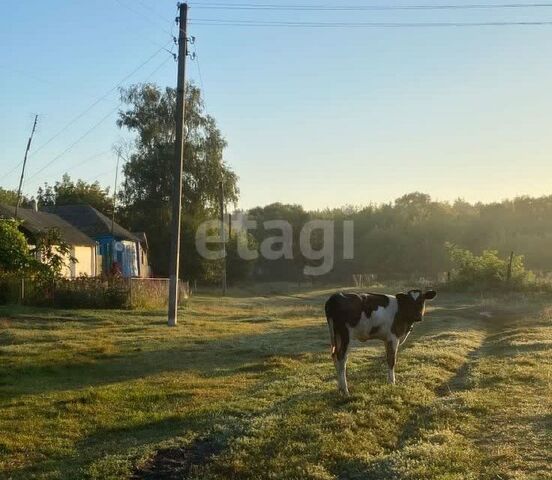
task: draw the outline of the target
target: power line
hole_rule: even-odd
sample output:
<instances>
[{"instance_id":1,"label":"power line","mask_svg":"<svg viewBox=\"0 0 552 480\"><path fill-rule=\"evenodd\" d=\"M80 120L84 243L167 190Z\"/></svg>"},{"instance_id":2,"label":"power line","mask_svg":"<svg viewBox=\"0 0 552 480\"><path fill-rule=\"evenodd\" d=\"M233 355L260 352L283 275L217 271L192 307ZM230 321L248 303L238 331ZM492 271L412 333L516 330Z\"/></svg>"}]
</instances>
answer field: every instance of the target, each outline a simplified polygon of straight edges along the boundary
<instances>
[{"instance_id":1,"label":"power line","mask_svg":"<svg viewBox=\"0 0 552 480\"><path fill-rule=\"evenodd\" d=\"M196 63L200 84L203 100L203 105L206 113L208 114L208 109L206 99L206 94L203 79L200 63L200 56L197 49L197 42L194 42L194 60Z\"/></svg>"},{"instance_id":2,"label":"power line","mask_svg":"<svg viewBox=\"0 0 552 480\"><path fill-rule=\"evenodd\" d=\"M206 3L200 4L192 3L191 5L195 9L232 10L267 10L290 11L386 11L409 10L453 10L498 9L546 8L552 7L552 3L513 3L491 4L453 4L431 5L424 4L420 5L345 5L341 6L331 5L298 5L286 4L282 5L272 4L244 3L233 4L213 3Z\"/></svg>"},{"instance_id":3,"label":"power line","mask_svg":"<svg viewBox=\"0 0 552 480\"><path fill-rule=\"evenodd\" d=\"M115 86L97 99L80 113L67 122L62 128L44 143L39 146L30 156L31 159L33 157L38 153L78 121L127 81L131 77L146 65L162 51L173 42L171 40L163 47L159 49L118 82ZM22 162L20 162L3 177L5 179L12 175L22 164Z\"/></svg>"},{"instance_id":4,"label":"power line","mask_svg":"<svg viewBox=\"0 0 552 480\"><path fill-rule=\"evenodd\" d=\"M209 26L255 27L278 27L301 28L427 28L468 27L497 27L520 26L552 26L552 21L504 21L472 22L301 22L279 21L235 20L209 19L196 19L189 22L194 25Z\"/></svg>"},{"instance_id":5,"label":"power line","mask_svg":"<svg viewBox=\"0 0 552 480\"><path fill-rule=\"evenodd\" d=\"M67 153L99 126L116 112L122 104L120 102L118 105L91 127L87 130L64 150L45 165L28 178L27 182L28 181L32 180Z\"/></svg>"},{"instance_id":6,"label":"power line","mask_svg":"<svg viewBox=\"0 0 552 480\"><path fill-rule=\"evenodd\" d=\"M162 23L158 18L156 18L158 23L155 23L150 16L147 16L138 11L124 3L122 0L115 0L117 3L136 15L140 17L157 28L161 28L166 34L173 35L170 31L165 28L169 23L165 18ZM149 10L154 11L150 7L146 7L143 3L140 2L143 8L147 8ZM163 23L163 27L158 26Z\"/></svg>"},{"instance_id":7,"label":"power line","mask_svg":"<svg viewBox=\"0 0 552 480\"><path fill-rule=\"evenodd\" d=\"M67 169L64 169L64 173L68 173L74 170L79 167L80 167L93 160L108 154L112 152L112 150L110 149L99 153L97 153L89 157L88 157L81 162Z\"/></svg>"},{"instance_id":8,"label":"power line","mask_svg":"<svg viewBox=\"0 0 552 480\"><path fill-rule=\"evenodd\" d=\"M162 15L159 11L149 5L145 2L141 0L134 0L136 1L145 9L147 10L157 17L160 21L164 23L169 23L172 27L175 23L171 21L167 21L166 17Z\"/></svg>"},{"instance_id":9,"label":"power line","mask_svg":"<svg viewBox=\"0 0 552 480\"><path fill-rule=\"evenodd\" d=\"M108 114L103 117L83 134L66 148L66 149L55 157L49 162L32 175L27 181L32 180L50 166L56 162L63 156L71 150L81 141L85 138L110 117L116 112L122 104L120 101L115 108L111 110ZM158 72L168 61L172 59L171 57L168 57L151 73L143 80L146 81Z\"/></svg>"}]
</instances>

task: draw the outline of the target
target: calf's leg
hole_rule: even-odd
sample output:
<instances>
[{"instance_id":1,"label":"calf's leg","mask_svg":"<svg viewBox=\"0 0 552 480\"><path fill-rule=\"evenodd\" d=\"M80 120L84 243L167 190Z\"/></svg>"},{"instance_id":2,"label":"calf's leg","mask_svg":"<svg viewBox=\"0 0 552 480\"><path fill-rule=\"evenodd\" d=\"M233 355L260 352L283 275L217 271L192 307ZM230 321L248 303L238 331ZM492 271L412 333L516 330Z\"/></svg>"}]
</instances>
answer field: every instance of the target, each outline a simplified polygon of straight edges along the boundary
<instances>
[{"instance_id":1,"label":"calf's leg","mask_svg":"<svg viewBox=\"0 0 552 480\"><path fill-rule=\"evenodd\" d=\"M346 368L349 344L349 334L347 329L339 332L336 336L337 351L334 360L337 373L338 385L339 391L348 397L349 394L346 376Z\"/></svg>"},{"instance_id":2,"label":"calf's leg","mask_svg":"<svg viewBox=\"0 0 552 480\"><path fill-rule=\"evenodd\" d=\"M388 383L395 384L395 374L394 369L396 362L397 353L398 347L398 339L394 338L386 341L386 358L388 366Z\"/></svg>"}]
</instances>

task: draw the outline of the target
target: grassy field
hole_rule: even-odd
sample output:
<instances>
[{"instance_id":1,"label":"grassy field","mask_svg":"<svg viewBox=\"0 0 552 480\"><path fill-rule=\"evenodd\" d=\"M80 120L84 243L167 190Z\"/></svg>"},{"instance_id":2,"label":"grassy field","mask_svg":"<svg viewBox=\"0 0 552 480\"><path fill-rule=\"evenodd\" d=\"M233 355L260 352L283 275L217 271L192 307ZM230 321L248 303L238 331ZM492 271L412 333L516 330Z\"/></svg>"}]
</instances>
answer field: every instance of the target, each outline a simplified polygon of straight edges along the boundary
<instances>
[{"instance_id":1,"label":"grassy field","mask_svg":"<svg viewBox=\"0 0 552 480\"><path fill-rule=\"evenodd\" d=\"M330 359L323 303L330 291L317 290L284 295L218 297L201 294L189 302L176 329L167 328L162 312L64 311L0 308L0 478L80 479L360 479L551 479L552 449L552 299L442 294L399 352L396 386L387 385L382 343L376 342L354 347L349 365L350 399L337 396L333 366Z\"/></svg>"}]
</instances>

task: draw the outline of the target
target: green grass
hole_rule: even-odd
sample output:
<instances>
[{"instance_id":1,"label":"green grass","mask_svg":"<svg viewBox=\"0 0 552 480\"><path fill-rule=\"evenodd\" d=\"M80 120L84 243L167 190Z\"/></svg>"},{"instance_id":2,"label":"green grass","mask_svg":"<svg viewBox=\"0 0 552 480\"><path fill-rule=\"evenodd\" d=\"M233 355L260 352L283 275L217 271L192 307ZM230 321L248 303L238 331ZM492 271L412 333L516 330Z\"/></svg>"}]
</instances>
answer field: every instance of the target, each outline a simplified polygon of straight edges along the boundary
<instances>
[{"instance_id":1,"label":"green grass","mask_svg":"<svg viewBox=\"0 0 552 480\"><path fill-rule=\"evenodd\" d=\"M303 289L295 293L251 296L240 294L225 299L205 294L193 298L182 313L179 327L169 330L162 312L94 311L62 311L16 308L0 308L0 478L80 479L169 478L222 479L528 479L551 478L548 467L552 462L552 320L552 299L519 297L491 298L443 294L399 352L396 386L387 385L382 343L375 342L354 347L349 365L350 399L341 398L336 392L334 369L330 359L323 303L330 291Z\"/></svg>"}]
</instances>

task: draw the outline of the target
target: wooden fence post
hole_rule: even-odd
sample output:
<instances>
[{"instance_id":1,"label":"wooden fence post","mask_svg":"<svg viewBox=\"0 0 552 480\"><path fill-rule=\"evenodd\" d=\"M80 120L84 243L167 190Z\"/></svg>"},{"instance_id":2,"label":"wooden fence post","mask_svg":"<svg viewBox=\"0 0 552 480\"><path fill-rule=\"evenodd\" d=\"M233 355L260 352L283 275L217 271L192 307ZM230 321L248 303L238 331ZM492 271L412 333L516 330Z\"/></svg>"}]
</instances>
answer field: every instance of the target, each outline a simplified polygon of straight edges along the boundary
<instances>
[{"instance_id":1,"label":"wooden fence post","mask_svg":"<svg viewBox=\"0 0 552 480\"><path fill-rule=\"evenodd\" d=\"M24 304L25 294L25 282L24 277L21 278L20 289L20 304L22 305Z\"/></svg>"},{"instance_id":2,"label":"wooden fence post","mask_svg":"<svg viewBox=\"0 0 552 480\"><path fill-rule=\"evenodd\" d=\"M515 252L511 251L509 259L508 267L507 272L507 283L510 283L512 275L512 267L514 255L514 253Z\"/></svg>"},{"instance_id":3,"label":"wooden fence post","mask_svg":"<svg viewBox=\"0 0 552 480\"><path fill-rule=\"evenodd\" d=\"M129 308L132 309L133 307L132 289L132 281L133 281L132 277L129 277Z\"/></svg>"}]
</instances>

